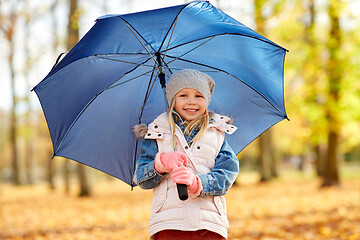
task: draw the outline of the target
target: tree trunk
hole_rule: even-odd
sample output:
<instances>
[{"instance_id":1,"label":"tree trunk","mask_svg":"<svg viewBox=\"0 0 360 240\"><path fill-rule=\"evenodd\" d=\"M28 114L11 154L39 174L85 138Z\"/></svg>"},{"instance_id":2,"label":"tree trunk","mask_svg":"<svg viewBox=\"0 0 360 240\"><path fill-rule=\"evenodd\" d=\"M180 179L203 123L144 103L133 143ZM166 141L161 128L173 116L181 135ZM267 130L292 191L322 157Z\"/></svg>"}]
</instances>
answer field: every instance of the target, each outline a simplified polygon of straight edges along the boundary
<instances>
[{"instance_id":1,"label":"tree trunk","mask_svg":"<svg viewBox=\"0 0 360 240\"><path fill-rule=\"evenodd\" d=\"M32 120L32 116L33 112L31 104L30 97L31 91L27 91L25 99L27 108L26 119L25 118L26 123L27 133L25 141L26 148L25 153L25 170L26 180L27 184L33 184L33 176L32 172L33 164L32 162L34 153L33 135ZM26 62L25 64L24 75L26 83L27 89L31 89L31 85L29 77L29 73L32 63L30 55L30 48L28 39L30 38L30 21L31 23L30 13L26 13L25 16L26 18L24 28L25 35L24 42L24 50ZM25 0L25 8L29 10L29 0Z\"/></svg>"},{"instance_id":2,"label":"tree trunk","mask_svg":"<svg viewBox=\"0 0 360 240\"><path fill-rule=\"evenodd\" d=\"M322 186L335 186L339 185L338 166L338 162L339 152L338 145L340 126L340 121L338 115L338 104L340 87L343 70L342 63L340 56L341 42L341 30L339 22L339 17L341 8L341 4L340 0L331 0L329 3L328 13L330 22L330 27L329 38L327 47L329 52L328 68L329 92L329 97L326 108L327 112L328 132L328 146L324 172L323 182Z\"/></svg>"},{"instance_id":3,"label":"tree trunk","mask_svg":"<svg viewBox=\"0 0 360 240\"><path fill-rule=\"evenodd\" d=\"M316 157L315 162L317 175L320 177L322 177L324 176L325 168L325 149L326 147L319 144L314 147L314 151L316 155Z\"/></svg>"},{"instance_id":4,"label":"tree trunk","mask_svg":"<svg viewBox=\"0 0 360 240\"><path fill-rule=\"evenodd\" d=\"M26 183L32 185L33 183L33 171L32 173L33 165L32 161L33 157L33 149L34 149L32 140L29 135L26 140L25 163L25 167Z\"/></svg>"},{"instance_id":5,"label":"tree trunk","mask_svg":"<svg viewBox=\"0 0 360 240\"><path fill-rule=\"evenodd\" d=\"M308 69L312 69L314 64L320 63L318 45L316 40L315 31L315 21L316 17L315 4L314 0L307 0L307 11L309 15L309 21L305 23L305 28L304 41L310 48L308 55L309 61L304 62L303 72L308 74L306 78L306 83L309 87L306 97L308 102L312 104L316 104L317 107L322 108L325 106L317 101L318 96L322 93L318 88L318 84L319 78L317 71L312 71ZM315 162L314 162L316 170L318 176L323 176L324 168L324 147L320 144L318 139L312 141L312 149L315 153ZM316 122L309 122L309 127L312 131L312 135L314 136L318 135L320 130Z\"/></svg>"},{"instance_id":6,"label":"tree trunk","mask_svg":"<svg viewBox=\"0 0 360 240\"><path fill-rule=\"evenodd\" d=\"M324 181L323 179L322 187L333 186L337 186L339 185L338 164L338 141L339 135L335 132L331 132L329 133L328 146L328 152L326 164L326 168L323 177Z\"/></svg>"},{"instance_id":7,"label":"tree trunk","mask_svg":"<svg viewBox=\"0 0 360 240\"><path fill-rule=\"evenodd\" d=\"M87 176L86 172L86 168L85 165L81 164L78 164L78 174L79 178L80 188L79 196L82 197L90 196L91 194L91 190Z\"/></svg>"},{"instance_id":8,"label":"tree trunk","mask_svg":"<svg viewBox=\"0 0 360 240\"><path fill-rule=\"evenodd\" d=\"M272 136L272 132L271 129L269 129L258 137L258 141L260 154L259 155L258 160L260 179L261 182L265 182L270 180L277 175L276 170L274 156L273 151ZM261 34L263 34L265 29L265 19L263 16L263 7L267 0L258 0L254 2L254 9L255 15L256 31Z\"/></svg>"},{"instance_id":9,"label":"tree trunk","mask_svg":"<svg viewBox=\"0 0 360 240\"><path fill-rule=\"evenodd\" d=\"M304 63L302 71L304 73L307 87L308 89L306 96L305 95L307 104L313 105L313 108L322 113L326 107L323 101L319 101L323 95L327 94L323 88L319 88L321 76L319 76L321 69L325 68L323 65L321 58L321 52L318 41L316 38L316 19L315 0L308 0L306 6L307 4L307 11L309 15L309 21L305 23L305 28L304 41L310 48L308 54L307 61ZM326 150L327 146L321 143L319 139L319 134L323 135L325 133L323 129L323 123L318 123L321 122L317 119L311 119L309 122L309 128L311 129L313 138L311 142L313 150L316 155L315 164L316 172L319 177L323 177L325 170L325 160ZM314 70L314 66L317 66L317 71Z\"/></svg>"},{"instance_id":10,"label":"tree trunk","mask_svg":"<svg viewBox=\"0 0 360 240\"><path fill-rule=\"evenodd\" d=\"M58 30L58 22L55 11L58 5L58 0L54 0L50 7L51 14L52 18L52 25L53 47L52 46L53 53L57 53L59 43ZM55 159L54 159L50 157L46 159L47 167L47 176L48 186L50 190L54 191L56 187L55 181L56 171ZM64 177L65 187L65 193L68 194L70 190L69 182L67 177ZM49 156L52 156L53 150L51 146L52 145L49 145L49 150L48 148ZM67 174L66 167L64 170L65 174L63 175L68 176Z\"/></svg>"},{"instance_id":11,"label":"tree trunk","mask_svg":"<svg viewBox=\"0 0 360 240\"><path fill-rule=\"evenodd\" d=\"M53 44L52 48L53 54L56 58L58 55L58 48L60 44L59 30L59 26L58 19L56 14L56 10L58 6L58 1L60 0L54 0L50 8L52 19L52 34L53 40L52 38Z\"/></svg>"},{"instance_id":12,"label":"tree trunk","mask_svg":"<svg viewBox=\"0 0 360 240\"><path fill-rule=\"evenodd\" d=\"M68 194L70 193L70 166L69 168L70 163L69 160L67 160L65 159L63 167L64 167L63 172L64 170L64 185L65 193Z\"/></svg>"},{"instance_id":13,"label":"tree trunk","mask_svg":"<svg viewBox=\"0 0 360 240\"><path fill-rule=\"evenodd\" d=\"M78 0L69 0L69 7L68 24L67 28L68 34L67 45L67 49L70 50L79 40L79 27L78 25L79 17Z\"/></svg>"},{"instance_id":14,"label":"tree trunk","mask_svg":"<svg viewBox=\"0 0 360 240\"><path fill-rule=\"evenodd\" d=\"M55 189L54 174L55 170L54 165L54 159L51 159L50 157L52 154L52 150L50 147L49 152L49 157L46 162L47 162L47 175L48 185L51 191L55 190Z\"/></svg>"},{"instance_id":15,"label":"tree trunk","mask_svg":"<svg viewBox=\"0 0 360 240\"><path fill-rule=\"evenodd\" d=\"M276 172L274 164L273 154L272 147L271 134L268 129L267 131L262 134L258 139L259 148L260 150L260 154L258 160L260 179L261 182L265 182L270 180L275 176Z\"/></svg>"},{"instance_id":16,"label":"tree trunk","mask_svg":"<svg viewBox=\"0 0 360 240\"><path fill-rule=\"evenodd\" d=\"M19 160L18 156L17 137L17 125L16 108L17 102L16 104L17 98L16 100L15 85L15 76L14 71L13 54L14 48L13 43L10 43L10 47L9 50L11 53L9 54L9 58L11 77L11 87L12 103L11 110L10 131L11 152L12 154L12 180L15 185L21 185L20 178Z\"/></svg>"},{"instance_id":17,"label":"tree trunk","mask_svg":"<svg viewBox=\"0 0 360 240\"><path fill-rule=\"evenodd\" d=\"M68 24L67 31L68 29L67 49L70 50L79 40L79 24L78 26L79 17L78 0L69 0L69 9ZM89 186L87 177L86 172L83 165L81 163L78 167L79 181L80 187L80 191L79 195L82 196L89 196L90 194L90 186Z\"/></svg>"},{"instance_id":18,"label":"tree trunk","mask_svg":"<svg viewBox=\"0 0 360 240\"><path fill-rule=\"evenodd\" d=\"M12 176L12 180L13 184L17 185L21 185L20 175L19 162L17 140L17 119L16 112L17 100L15 88L15 80L16 82L15 74L15 70L14 68L15 64L14 60L15 42L15 32L17 16L16 15L16 2L13 2L13 5L12 5L8 15L2 19L7 19L0 25L0 29L4 32L8 45L8 57L7 55L9 65L10 75L10 81L12 101L10 116L10 142L11 154Z\"/></svg>"}]
</instances>

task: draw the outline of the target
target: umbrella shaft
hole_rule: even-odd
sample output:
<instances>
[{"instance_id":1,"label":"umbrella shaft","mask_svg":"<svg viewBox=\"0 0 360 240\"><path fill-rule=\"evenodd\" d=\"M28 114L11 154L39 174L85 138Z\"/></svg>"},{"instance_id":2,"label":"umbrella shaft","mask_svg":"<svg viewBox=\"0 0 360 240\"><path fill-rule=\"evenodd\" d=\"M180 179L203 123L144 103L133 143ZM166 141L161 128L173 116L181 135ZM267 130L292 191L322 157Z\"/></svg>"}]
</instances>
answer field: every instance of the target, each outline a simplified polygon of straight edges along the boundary
<instances>
[{"instance_id":1,"label":"umbrella shaft","mask_svg":"<svg viewBox=\"0 0 360 240\"><path fill-rule=\"evenodd\" d=\"M188 199L188 196L187 185L183 184L177 184L178 195L180 200L184 201Z\"/></svg>"}]
</instances>

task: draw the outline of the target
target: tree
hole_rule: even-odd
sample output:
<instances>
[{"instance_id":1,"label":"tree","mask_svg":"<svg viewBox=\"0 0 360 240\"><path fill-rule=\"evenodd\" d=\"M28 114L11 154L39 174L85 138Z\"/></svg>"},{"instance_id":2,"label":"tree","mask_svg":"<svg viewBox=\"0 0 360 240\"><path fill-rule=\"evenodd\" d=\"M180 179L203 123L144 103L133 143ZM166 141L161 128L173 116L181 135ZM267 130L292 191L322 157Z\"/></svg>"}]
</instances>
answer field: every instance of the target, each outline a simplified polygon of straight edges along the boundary
<instances>
[{"instance_id":1,"label":"tree","mask_svg":"<svg viewBox=\"0 0 360 240\"><path fill-rule=\"evenodd\" d=\"M58 0L54 0L50 7L51 14L52 18L52 28L53 44L52 48L54 55L54 57L57 53L59 44L58 27L58 22L57 18L56 13L55 14L58 4ZM53 190L56 188L54 178L56 172L55 163L52 159L48 159L47 162L47 178L48 184L50 189ZM65 172L65 178L64 176L65 182L65 193L69 193L70 189L69 174L68 176L69 171L68 166L68 161L64 164ZM49 147L48 151L50 155L48 156L51 156L52 152L52 150L50 146Z\"/></svg>"},{"instance_id":2,"label":"tree","mask_svg":"<svg viewBox=\"0 0 360 240\"><path fill-rule=\"evenodd\" d=\"M317 26L316 19L317 13L315 7L315 0L309 0L305 2L304 16L303 19L304 29L303 40L302 38L303 46L304 58L301 66L301 70L304 81L304 85L301 94L303 100L304 100L302 109L300 111L307 117L306 126L310 131L308 145L305 150L305 154L311 151L315 153L315 164L318 177L323 174L324 157L326 149L325 143L326 141L326 123L318 119L325 119L325 110L324 112L325 101L321 100L326 94L326 90L323 83L325 79L325 74L323 74L324 62L321 56L320 40L317 37L316 32L317 34L316 27Z\"/></svg>"},{"instance_id":3,"label":"tree","mask_svg":"<svg viewBox=\"0 0 360 240\"><path fill-rule=\"evenodd\" d=\"M27 107L27 111L25 115L26 128L25 143L25 170L26 182L29 184L33 184L33 179L32 168L33 164L32 162L34 154L34 145L33 136L34 138L32 123L32 117L33 111L30 100L30 96L28 96L32 93L28 91L24 99ZM31 89L31 86L29 78L29 72L32 66L33 62L30 55L30 48L28 39L30 38L30 25L32 18L30 11L25 11L30 9L29 0L26 0L24 7L25 7L24 14L25 19L24 30L24 52L26 61L24 65L24 72L25 82L27 89Z\"/></svg>"},{"instance_id":4,"label":"tree","mask_svg":"<svg viewBox=\"0 0 360 240\"><path fill-rule=\"evenodd\" d=\"M69 6L68 25L67 29L68 33L67 44L67 49L70 50L79 40L79 22L80 12L78 6L78 0L69 0ZM80 191L79 195L82 196L88 196L91 194L90 191L90 186L88 183L85 166L83 164L79 164L78 168L78 172L80 187ZM69 180L68 171L69 171L68 166L68 161L65 161L65 170L67 173L66 182L67 180L67 190L68 188L68 178Z\"/></svg>"},{"instance_id":5,"label":"tree","mask_svg":"<svg viewBox=\"0 0 360 240\"><path fill-rule=\"evenodd\" d=\"M277 176L274 154L273 149L272 135L272 131L273 130L269 129L263 133L258 137L258 141L260 153L258 158L258 162L260 177L260 182L264 182L268 181ZM265 26L266 18L264 17L263 8L267 1L265 0L258 0L254 2L255 21L256 27L256 31L261 34L264 34L265 30Z\"/></svg>"},{"instance_id":6,"label":"tree","mask_svg":"<svg viewBox=\"0 0 360 240\"><path fill-rule=\"evenodd\" d=\"M11 90L12 102L10 116L10 135L12 166L12 181L16 186L21 184L20 176L19 159L18 153L17 134L17 119L16 112L17 100L15 88L15 83L16 79L15 74L15 63L14 59L15 45L15 39L17 16L17 8L18 2L13 0L10 4L10 10L7 15L0 15L1 19L1 23L0 28L1 32L5 35L5 38L8 44L8 54L7 59L9 66L10 74ZM2 6L2 2L0 0L0 10Z\"/></svg>"},{"instance_id":7,"label":"tree","mask_svg":"<svg viewBox=\"0 0 360 240\"><path fill-rule=\"evenodd\" d=\"M330 22L329 38L327 46L329 55L327 70L328 78L328 100L326 106L326 117L328 124L328 145L322 186L334 186L339 185L338 165L339 155L339 147L338 149L340 132L339 109L339 104L338 106L340 88L343 71L342 61L340 56L342 41L342 31L339 22L339 17L341 9L341 5L340 0L330 0L328 8L328 14Z\"/></svg>"}]
</instances>

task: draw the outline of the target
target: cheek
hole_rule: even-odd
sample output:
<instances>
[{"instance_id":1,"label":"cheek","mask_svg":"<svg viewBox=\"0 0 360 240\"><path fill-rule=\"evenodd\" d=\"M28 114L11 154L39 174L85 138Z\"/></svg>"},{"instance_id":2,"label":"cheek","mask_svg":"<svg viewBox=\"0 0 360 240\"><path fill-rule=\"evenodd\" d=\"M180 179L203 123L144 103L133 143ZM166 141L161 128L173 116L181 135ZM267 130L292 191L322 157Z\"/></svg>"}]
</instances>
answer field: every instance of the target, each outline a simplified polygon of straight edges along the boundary
<instances>
[{"instance_id":1,"label":"cheek","mask_svg":"<svg viewBox=\"0 0 360 240\"><path fill-rule=\"evenodd\" d=\"M181 109L183 104L182 103L181 101L177 100L178 101L175 101L174 108L177 112L178 109Z\"/></svg>"},{"instance_id":2,"label":"cheek","mask_svg":"<svg viewBox=\"0 0 360 240\"><path fill-rule=\"evenodd\" d=\"M207 108L206 101L204 103L202 102L199 104L197 105L201 108L199 108L199 112L202 116L204 114Z\"/></svg>"},{"instance_id":3,"label":"cheek","mask_svg":"<svg viewBox=\"0 0 360 240\"><path fill-rule=\"evenodd\" d=\"M179 109L181 109L179 106L175 105L174 108L175 111L178 112L179 112Z\"/></svg>"},{"instance_id":4,"label":"cheek","mask_svg":"<svg viewBox=\"0 0 360 240\"><path fill-rule=\"evenodd\" d=\"M200 112L201 115L205 114L205 112L206 108L203 108Z\"/></svg>"},{"instance_id":5,"label":"cheek","mask_svg":"<svg viewBox=\"0 0 360 240\"><path fill-rule=\"evenodd\" d=\"M204 99L199 102L199 106L205 110L207 107L206 100Z\"/></svg>"}]
</instances>

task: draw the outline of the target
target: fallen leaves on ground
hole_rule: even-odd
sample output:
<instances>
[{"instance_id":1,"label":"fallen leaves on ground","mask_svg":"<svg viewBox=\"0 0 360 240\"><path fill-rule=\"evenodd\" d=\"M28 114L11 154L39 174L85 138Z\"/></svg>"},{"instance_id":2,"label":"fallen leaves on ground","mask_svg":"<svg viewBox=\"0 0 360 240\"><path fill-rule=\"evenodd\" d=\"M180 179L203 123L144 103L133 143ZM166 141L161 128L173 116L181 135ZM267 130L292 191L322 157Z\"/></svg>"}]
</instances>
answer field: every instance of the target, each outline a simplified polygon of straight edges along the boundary
<instances>
[{"instance_id":1,"label":"fallen leaves on ground","mask_svg":"<svg viewBox=\"0 0 360 240\"><path fill-rule=\"evenodd\" d=\"M229 239L254 240L275 240L279 239L290 240L320 240L324 239L341 240L360 240L360 180L353 180L351 181L344 181L341 188L331 188L319 189L319 182L315 181L295 182L274 182L262 184L254 186L243 186L240 190L231 191L228 195L227 199L228 207L228 215L230 222Z\"/></svg>"},{"instance_id":2,"label":"fallen leaves on ground","mask_svg":"<svg viewBox=\"0 0 360 240\"><path fill-rule=\"evenodd\" d=\"M44 185L17 187L2 185L0 189L0 239L49 239L53 240L62 239L97 239L120 239L135 240L148 239L148 225L152 192L135 188L131 192L130 187L118 181L96 183L93 187L93 197L81 198L76 196L76 188L69 195L65 195L61 190L50 192ZM333 188L319 189L319 182L315 180L308 181L274 181L263 184L249 184L233 187L226 196L229 222L229 240L320 240L324 239L345 240L355 240L360 239L360 180L343 180L341 188Z\"/></svg>"}]
</instances>

